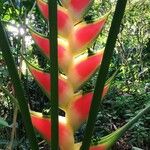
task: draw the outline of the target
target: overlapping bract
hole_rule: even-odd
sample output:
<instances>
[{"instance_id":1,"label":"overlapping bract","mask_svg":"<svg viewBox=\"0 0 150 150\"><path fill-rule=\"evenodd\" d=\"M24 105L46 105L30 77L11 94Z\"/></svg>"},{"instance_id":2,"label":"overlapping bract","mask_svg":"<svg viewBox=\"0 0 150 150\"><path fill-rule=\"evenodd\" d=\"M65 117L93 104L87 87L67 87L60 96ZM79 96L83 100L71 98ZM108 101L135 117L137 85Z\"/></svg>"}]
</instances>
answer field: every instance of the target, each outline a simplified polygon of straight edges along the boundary
<instances>
[{"instance_id":1,"label":"overlapping bract","mask_svg":"<svg viewBox=\"0 0 150 150\"><path fill-rule=\"evenodd\" d=\"M65 107L66 107L73 95L73 89L71 85L68 81L63 75L59 75L58 84L58 89L59 99L59 103L60 107L64 108ZM42 89L49 98L50 92L50 90L51 86L50 88L51 76L50 77L49 73L44 72L33 67L29 65L28 66L30 71L37 82Z\"/></svg>"},{"instance_id":2,"label":"overlapping bract","mask_svg":"<svg viewBox=\"0 0 150 150\"><path fill-rule=\"evenodd\" d=\"M100 67L103 56L104 50L99 50L89 57L87 54L87 47L97 38L103 27L107 19L107 14L94 22L88 24L83 21L79 23L83 18L83 16L93 0L62 0L63 7L58 6L58 32L59 36L58 41L58 59L59 67L63 75L59 73L58 85L59 103L59 107L65 111L65 117L59 117L59 145L61 150L80 150L81 143L75 144L73 136L74 132L87 120L93 96L93 92L88 93L83 95L79 89L96 71ZM49 142L51 138L51 119L43 117L41 113L32 112L31 117L33 125L42 136ZM46 94L49 98L50 92L50 84L51 78L49 74L34 67L28 63L28 67L32 75L37 82L41 88ZM30 32L33 39L43 55L48 59L50 58L50 43L48 37L40 34L31 29ZM48 14L48 4L43 0L37 0L37 4L41 13L44 17L46 21L50 18ZM104 150L108 147L104 144L99 145L90 147L90 150ZM105 85L103 92L104 97L109 88L110 82Z\"/></svg>"},{"instance_id":3,"label":"overlapping bract","mask_svg":"<svg viewBox=\"0 0 150 150\"><path fill-rule=\"evenodd\" d=\"M60 115L59 120L59 141L60 149L65 150L69 150L74 149L74 143L73 132L69 125L67 124L66 119L65 117L61 117ZM31 112L31 117L33 126L37 129L37 130L46 140L50 142L51 138L51 119L49 118L42 117L42 114L41 113L37 113Z\"/></svg>"},{"instance_id":4,"label":"overlapping bract","mask_svg":"<svg viewBox=\"0 0 150 150\"><path fill-rule=\"evenodd\" d=\"M75 97L73 102L71 102L69 106L67 112L68 110L68 116L69 122L73 128L75 130L79 128L81 124L85 122L87 120L91 104L93 95L93 92L89 92L91 93L88 93L84 95L78 95ZM109 84L107 84L104 88L103 93L103 95L104 97L107 92L109 87Z\"/></svg>"}]
</instances>

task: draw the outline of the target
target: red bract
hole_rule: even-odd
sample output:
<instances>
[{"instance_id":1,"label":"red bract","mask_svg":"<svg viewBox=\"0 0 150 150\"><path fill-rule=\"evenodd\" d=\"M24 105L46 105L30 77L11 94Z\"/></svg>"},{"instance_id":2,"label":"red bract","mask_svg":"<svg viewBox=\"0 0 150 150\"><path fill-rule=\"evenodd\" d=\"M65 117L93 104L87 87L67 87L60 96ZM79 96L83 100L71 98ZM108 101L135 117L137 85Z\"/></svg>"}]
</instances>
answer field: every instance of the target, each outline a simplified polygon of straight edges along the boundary
<instances>
[{"instance_id":1,"label":"red bract","mask_svg":"<svg viewBox=\"0 0 150 150\"><path fill-rule=\"evenodd\" d=\"M65 107L67 105L73 94L73 90L71 86L68 82L63 76L59 76L58 85L59 101L59 103L61 107ZM46 94L47 95L49 96L50 92L50 82L51 78L49 74L50 73L46 73L33 67L28 65L31 72L33 76L39 85L43 90Z\"/></svg>"},{"instance_id":2,"label":"red bract","mask_svg":"<svg viewBox=\"0 0 150 150\"><path fill-rule=\"evenodd\" d=\"M71 51L67 50L69 49L68 44L68 42L64 39L60 39L59 37L58 42L58 60L60 68L65 72L69 71L68 70L69 64L73 63L72 62L72 56ZM30 32L32 37L42 53L49 59L50 57L50 46L49 39L46 37L45 37L38 33L32 30Z\"/></svg>"},{"instance_id":3,"label":"red bract","mask_svg":"<svg viewBox=\"0 0 150 150\"><path fill-rule=\"evenodd\" d=\"M69 9L73 9L75 13L76 12L79 14L81 14L82 11L85 10L90 3L91 0L81 0L83 1L77 0L70 0L70 3L69 4L71 8ZM80 2L80 6L79 4Z\"/></svg>"},{"instance_id":4,"label":"red bract","mask_svg":"<svg viewBox=\"0 0 150 150\"><path fill-rule=\"evenodd\" d=\"M81 23L75 26L74 28L74 32L70 39L73 42L71 47L73 51L76 51L74 52L81 50L79 49L83 49L88 46L89 46L90 43L98 36L102 29L102 28L104 25L106 21L107 17L107 15L102 18L92 23L87 24L83 23Z\"/></svg>"},{"instance_id":5,"label":"red bract","mask_svg":"<svg viewBox=\"0 0 150 150\"><path fill-rule=\"evenodd\" d=\"M57 18L58 16L58 28L59 34L61 34L63 36L68 36L69 33L71 28L73 27L73 25L71 21L71 19L66 9L62 7L58 7ZM49 20L48 19L49 17L48 14L48 3L43 0L37 0L37 3L40 10L45 19Z\"/></svg>"},{"instance_id":6,"label":"red bract","mask_svg":"<svg viewBox=\"0 0 150 150\"><path fill-rule=\"evenodd\" d=\"M81 58L76 62L71 65L69 69L68 76L69 80L71 83L74 89L76 89L80 86L86 81L93 75L100 65L103 57L103 50L100 51L93 55L88 57L88 56L83 57Z\"/></svg>"},{"instance_id":7,"label":"red bract","mask_svg":"<svg viewBox=\"0 0 150 150\"><path fill-rule=\"evenodd\" d=\"M77 96L74 100L70 105L68 111L68 118L70 122L71 126L73 126L74 129L78 129L82 123L84 123L87 119L88 117L91 104L93 95L93 92L91 92L84 95L81 95ZM109 84L105 86L103 92L103 97L105 96L108 91L109 87Z\"/></svg>"},{"instance_id":8,"label":"red bract","mask_svg":"<svg viewBox=\"0 0 150 150\"><path fill-rule=\"evenodd\" d=\"M83 16L84 15L86 10L87 10L88 6L90 5L93 0L81 0L83 1L77 0L70 0L66 2L65 1L65 5L68 9L68 10L72 17L74 21L75 22L79 21ZM65 0L62 1L64 2Z\"/></svg>"},{"instance_id":9,"label":"red bract","mask_svg":"<svg viewBox=\"0 0 150 150\"><path fill-rule=\"evenodd\" d=\"M74 145L73 131L71 129L66 123L65 117L60 117L59 120L59 139L60 147L62 150L65 149L63 150L68 150L73 149ZM37 130L46 140L50 142L51 138L51 119L42 117L42 114L38 113L37 115L33 114L31 114L31 118L33 126L37 129Z\"/></svg>"},{"instance_id":10,"label":"red bract","mask_svg":"<svg viewBox=\"0 0 150 150\"><path fill-rule=\"evenodd\" d=\"M40 49L43 54L49 58L50 52L49 46L50 47L48 38L45 37L35 32L31 31L30 32L32 37L35 42Z\"/></svg>"}]
</instances>

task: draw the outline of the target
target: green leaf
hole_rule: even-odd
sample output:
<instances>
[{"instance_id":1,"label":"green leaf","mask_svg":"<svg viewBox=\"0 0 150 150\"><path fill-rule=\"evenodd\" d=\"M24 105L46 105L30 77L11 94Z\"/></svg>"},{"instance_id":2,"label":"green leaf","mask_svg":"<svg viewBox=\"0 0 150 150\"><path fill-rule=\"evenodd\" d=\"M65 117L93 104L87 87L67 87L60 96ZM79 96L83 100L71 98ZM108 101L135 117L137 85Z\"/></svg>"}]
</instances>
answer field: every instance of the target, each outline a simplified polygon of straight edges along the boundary
<instances>
[{"instance_id":1,"label":"green leaf","mask_svg":"<svg viewBox=\"0 0 150 150\"><path fill-rule=\"evenodd\" d=\"M0 129L2 126L6 127L10 127L6 121L0 117Z\"/></svg>"},{"instance_id":2,"label":"green leaf","mask_svg":"<svg viewBox=\"0 0 150 150\"><path fill-rule=\"evenodd\" d=\"M102 137L98 143L99 146L104 144L106 147L108 149L112 147L112 145L114 145L119 138L121 138L122 135L137 122L143 115L148 113L150 110L150 103L148 104L147 104L146 108L145 108L139 112L136 116L131 119L130 121L120 128L117 129L117 130L110 134L106 136Z\"/></svg>"}]
</instances>

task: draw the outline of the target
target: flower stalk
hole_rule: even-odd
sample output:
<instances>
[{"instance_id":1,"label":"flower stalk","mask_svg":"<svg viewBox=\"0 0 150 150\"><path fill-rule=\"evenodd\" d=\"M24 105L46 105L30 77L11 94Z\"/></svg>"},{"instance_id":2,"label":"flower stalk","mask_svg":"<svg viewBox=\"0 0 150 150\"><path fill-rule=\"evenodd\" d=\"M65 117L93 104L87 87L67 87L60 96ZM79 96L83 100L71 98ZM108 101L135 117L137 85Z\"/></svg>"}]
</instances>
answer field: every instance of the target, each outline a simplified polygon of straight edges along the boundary
<instances>
[{"instance_id":1,"label":"flower stalk","mask_svg":"<svg viewBox=\"0 0 150 150\"><path fill-rule=\"evenodd\" d=\"M50 61L51 73L50 71L51 77L51 83L48 84L51 84L51 88L50 93L51 93L50 97L51 101L51 116L52 122L51 129L52 133L51 138L51 149L54 150L58 150L59 148L58 140L59 142L58 136L59 132L58 134L58 55L57 44L58 46L57 37L57 2L56 0L49 0L48 2L49 12L48 10L49 20L49 43L51 51L50 54Z\"/></svg>"}]
</instances>

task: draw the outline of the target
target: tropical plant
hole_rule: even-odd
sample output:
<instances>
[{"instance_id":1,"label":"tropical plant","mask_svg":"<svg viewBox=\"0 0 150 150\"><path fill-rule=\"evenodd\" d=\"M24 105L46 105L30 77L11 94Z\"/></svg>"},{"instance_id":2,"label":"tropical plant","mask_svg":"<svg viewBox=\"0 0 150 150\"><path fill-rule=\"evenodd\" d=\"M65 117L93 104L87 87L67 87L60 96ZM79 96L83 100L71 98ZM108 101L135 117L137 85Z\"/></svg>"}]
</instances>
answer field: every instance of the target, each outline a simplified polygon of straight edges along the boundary
<instances>
[{"instance_id":1,"label":"tropical plant","mask_svg":"<svg viewBox=\"0 0 150 150\"><path fill-rule=\"evenodd\" d=\"M93 99L94 92L85 93L83 94L80 88L101 66L103 59L104 54L104 50L97 50L96 52L89 56L87 52L87 48L97 37L101 31L107 19L109 13L100 18L93 22L88 24L83 21L82 22L83 16L92 2L92 0L81 0L83 1L72 0L68 1L62 0L62 6L58 6L57 14L58 22L58 62L59 66L58 81L58 87L59 107L65 112L65 116L59 116L58 122L59 140L59 146L61 150L80 150L82 143L74 143L74 134L77 129L87 120L89 115L90 109ZM110 148L124 133L128 128L132 125L145 113L149 110L150 106L148 106L135 117L130 121L122 127L118 129L114 132L104 137L101 137L97 143L97 145L91 145L89 150L105 150ZM52 133L51 128L52 123L51 116L36 112L30 110L31 120L33 125L40 134L49 142L51 142L51 137ZM31 64L25 59L27 65L32 75L48 98L50 98L51 80L52 80L50 74L40 69L38 69ZM31 35L43 55L49 60L51 51L50 46L53 43L49 42L49 38L36 32L32 29L30 29ZM42 14L46 20L51 19L49 15L49 8L48 3L43 0L37 0L37 4ZM19 102L19 108L23 115L23 111L28 108L22 105L28 106L24 103L24 98L21 98L21 94L17 94L19 84L16 87L16 96ZM109 88L112 78L112 77L106 81L102 94L102 98L105 96ZM28 124L26 124L26 129L27 131L29 126L32 132L32 128L30 125L30 121L28 117L26 117L28 121ZM10 72L12 72L11 68L9 63L8 67ZM28 130L28 134L31 141L31 134ZM1 43L0 43L2 49L6 47ZM7 53L3 52L5 58L8 58L5 54ZM35 146L36 147L36 143L31 143ZM3 29L0 33L3 35ZM25 116L29 116L27 112ZM16 102L15 98L11 98L15 101ZM22 104L21 99L23 100ZM7 48L9 49L9 45Z\"/></svg>"},{"instance_id":2,"label":"tropical plant","mask_svg":"<svg viewBox=\"0 0 150 150\"><path fill-rule=\"evenodd\" d=\"M88 57L87 48L94 41L101 31L106 21L108 14L93 22L88 24L83 21L81 22L84 13L91 3L90 1L84 1L80 4L76 1L62 1L63 7L58 6L58 35L59 33L58 42L58 61L60 70L59 73L58 85L59 103L59 107L65 111L65 117L59 116L59 143L60 149L70 150L71 149L80 149L81 143L74 144L74 132L87 120L92 100L93 92L82 94L82 91L80 89L81 85L85 83L96 71L100 67L103 56L104 50L99 50ZM51 132L49 132L51 129L51 120L49 116L45 116L40 113L35 112L31 111L31 117L33 125L37 130L47 141L51 142ZM50 96L50 84L51 78L48 73L45 72L34 67L27 62L28 67L31 73L39 85L49 98ZM48 59L50 58L50 46L48 37L47 37L36 32L32 29L30 30L32 37L44 56ZM107 149L111 147L119 136L117 134L121 132L121 128L114 133L106 137L102 140L100 140L100 144L90 147L91 150L102 149ZM49 18L48 7L48 3L42 0L37 0L37 3L40 10L45 19L48 20ZM111 80L108 80L105 85L103 92L103 97L107 93Z\"/></svg>"}]
</instances>

